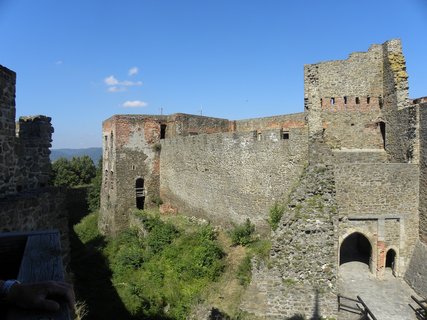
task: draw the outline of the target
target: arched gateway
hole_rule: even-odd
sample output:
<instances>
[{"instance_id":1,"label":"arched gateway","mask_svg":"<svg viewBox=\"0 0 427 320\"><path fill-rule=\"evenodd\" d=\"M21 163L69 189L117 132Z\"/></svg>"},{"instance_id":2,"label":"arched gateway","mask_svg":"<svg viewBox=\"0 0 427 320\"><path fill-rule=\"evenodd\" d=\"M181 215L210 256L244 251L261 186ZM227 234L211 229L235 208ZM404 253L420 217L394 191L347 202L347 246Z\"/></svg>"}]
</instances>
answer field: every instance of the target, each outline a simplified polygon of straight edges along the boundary
<instances>
[{"instance_id":1,"label":"arched gateway","mask_svg":"<svg viewBox=\"0 0 427 320\"><path fill-rule=\"evenodd\" d=\"M340 265L348 262L357 261L362 262L370 266L372 258L372 247L368 239L362 234L358 232L354 232L345 238L340 247Z\"/></svg>"}]
</instances>

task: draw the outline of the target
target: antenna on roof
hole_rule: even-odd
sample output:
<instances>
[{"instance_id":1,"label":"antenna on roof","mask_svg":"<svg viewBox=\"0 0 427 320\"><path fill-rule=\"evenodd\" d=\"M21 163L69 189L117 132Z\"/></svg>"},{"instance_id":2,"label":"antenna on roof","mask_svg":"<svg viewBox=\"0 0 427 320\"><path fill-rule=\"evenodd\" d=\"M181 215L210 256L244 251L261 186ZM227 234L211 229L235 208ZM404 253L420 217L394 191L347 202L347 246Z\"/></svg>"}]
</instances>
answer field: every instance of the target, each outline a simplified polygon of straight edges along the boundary
<instances>
[{"instance_id":1,"label":"antenna on roof","mask_svg":"<svg viewBox=\"0 0 427 320\"><path fill-rule=\"evenodd\" d=\"M163 115L163 107L160 107L160 114Z\"/></svg>"},{"instance_id":2,"label":"antenna on roof","mask_svg":"<svg viewBox=\"0 0 427 320\"><path fill-rule=\"evenodd\" d=\"M203 113L202 104L200 107L200 114L202 117Z\"/></svg>"}]
</instances>

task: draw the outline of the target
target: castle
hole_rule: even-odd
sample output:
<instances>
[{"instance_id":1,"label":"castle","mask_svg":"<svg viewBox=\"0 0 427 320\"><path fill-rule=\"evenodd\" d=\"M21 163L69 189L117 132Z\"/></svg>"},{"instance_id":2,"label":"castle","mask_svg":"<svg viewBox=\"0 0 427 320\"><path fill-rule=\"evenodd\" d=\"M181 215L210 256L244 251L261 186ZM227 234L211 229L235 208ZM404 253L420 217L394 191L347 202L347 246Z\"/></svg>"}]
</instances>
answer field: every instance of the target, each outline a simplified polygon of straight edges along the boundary
<instances>
[{"instance_id":1,"label":"castle","mask_svg":"<svg viewBox=\"0 0 427 320\"><path fill-rule=\"evenodd\" d=\"M376 277L381 277L386 267L390 265L395 275L404 278L421 295L427 296L427 168L427 98L409 99L406 67L400 40L391 40L379 45L372 45L367 52L352 53L346 60L324 62L304 66L304 113L236 121L185 114L163 115L116 115L103 122L103 178L99 227L105 234L116 234L129 225L129 210L155 207L162 200L161 211L178 212L207 219L213 223L227 226L241 223L249 217L261 234L269 233L268 212L275 202L286 203L284 214L277 230L271 232L272 248L270 255L271 266L254 266L251 288L259 303L243 306L248 311L276 319L299 312L306 313L313 309L303 307L302 301L313 301L317 290L322 315L335 315L339 264L362 257Z\"/></svg>"}]
</instances>

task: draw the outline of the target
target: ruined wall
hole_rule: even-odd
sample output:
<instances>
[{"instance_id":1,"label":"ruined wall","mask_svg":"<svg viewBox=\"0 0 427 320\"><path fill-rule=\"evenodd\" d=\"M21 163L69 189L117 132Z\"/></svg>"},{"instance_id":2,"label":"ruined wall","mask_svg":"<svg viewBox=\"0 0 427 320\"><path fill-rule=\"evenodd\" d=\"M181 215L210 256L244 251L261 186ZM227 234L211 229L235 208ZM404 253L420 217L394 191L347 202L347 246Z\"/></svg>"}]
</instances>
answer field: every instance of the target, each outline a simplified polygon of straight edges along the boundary
<instances>
[{"instance_id":1,"label":"ruined wall","mask_svg":"<svg viewBox=\"0 0 427 320\"><path fill-rule=\"evenodd\" d=\"M406 67L400 40L390 40L381 45L372 45L367 52L352 53L347 60L332 61L309 65L305 65L305 108L308 113L307 117L309 126L310 137L324 142L334 149L344 148L369 149L386 149L390 162L417 162L416 154L416 110L410 107Z\"/></svg>"},{"instance_id":2,"label":"ruined wall","mask_svg":"<svg viewBox=\"0 0 427 320\"><path fill-rule=\"evenodd\" d=\"M425 99L419 99L420 104L418 105L419 117L419 143L420 147L419 176L419 240L416 244L410 264L405 276L405 280L422 296L427 296L427 225L427 101Z\"/></svg>"},{"instance_id":3,"label":"ruined wall","mask_svg":"<svg viewBox=\"0 0 427 320\"><path fill-rule=\"evenodd\" d=\"M178 136L192 136L200 134L221 132L229 130L229 120L182 114L175 114L170 116L136 115L117 115L103 122L103 134L104 138L103 151L103 183L101 193L101 216L99 225L102 232L114 234L128 225L128 214L130 209L137 208L136 189L136 179L143 179L144 185L142 205L139 206L145 208L155 207L159 202L160 176L160 156L161 148L160 141Z\"/></svg>"},{"instance_id":4,"label":"ruined wall","mask_svg":"<svg viewBox=\"0 0 427 320\"><path fill-rule=\"evenodd\" d=\"M35 189L47 186L50 180L51 168L50 157L49 159L53 128L51 125L51 118L44 116L32 116L30 117L20 117L17 127L17 135L18 139L17 154L18 161L15 176L17 191Z\"/></svg>"},{"instance_id":5,"label":"ruined wall","mask_svg":"<svg viewBox=\"0 0 427 320\"><path fill-rule=\"evenodd\" d=\"M103 127L104 144L103 149L103 180L101 192L101 205L99 225L102 232L114 234L128 225L128 210L136 207L136 179L144 179L143 191L145 203L143 207L148 208L154 205L153 200L158 197L159 181L158 151L154 145L160 141L160 122L166 121L166 117L126 116L115 116L104 122Z\"/></svg>"},{"instance_id":6,"label":"ruined wall","mask_svg":"<svg viewBox=\"0 0 427 320\"><path fill-rule=\"evenodd\" d=\"M227 225L231 223L241 223L248 217L261 229L266 229L269 207L277 200L282 200L290 191L291 187L299 176L307 158L307 134L306 129L289 129L289 139L281 139L281 130L264 130L260 141L256 133L250 132L214 134L163 140L160 158L161 184L160 194L163 201L177 207L179 211L188 215L200 216L216 223Z\"/></svg>"},{"instance_id":7,"label":"ruined wall","mask_svg":"<svg viewBox=\"0 0 427 320\"><path fill-rule=\"evenodd\" d=\"M406 70L406 66L405 59L402 52L402 48L400 40L391 40L383 43L383 62L384 68L383 81L384 91L383 95L384 99L384 104L383 113L387 128L386 131L386 148L389 155L393 162L414 162L411 148L412 141L415 137L413 135L413 130L411 123L411 119L413 116L410 111L404 109L410 106L408 92L408 76Z\"/></svg>"},{"instance_id":8,"label":"ruined wall","mask_svg":"<svg viewBox=\"0 0 427 320\"><path fill-rule=\"evenodd\" d=\"M300 128L305 126L305 113L297 113L295 114L283 115L251 119L239 120L233 122L234 127L234 131L242 132L255 131L259 131L261 132L265 130Z\"/></svg>"},{"instance_id":9,"label":"ruined wall","mask_svg":"<svg viewBox=\"0 0 427 320\"><path fill-rule=\"evenodd\" d=\"M336 194L339 215L341 220L339 229L340 243L350 234L355 231L363 233L373 244L374 271L380 275L383 270L385 262L379 259L381 252L389 247L395 247L398 259L398 274L403 275L407 269L418 234L418 166L413 164L375 164L371 163L359 164L340 164L335 166Z\"/></svg>"},{"instance_id":10,"label":"ruined wall","mask_svg":"<svg viewBox=\"0 0 427 320\"><path fill-rule=\"evenodd\" d=\"M338 223L337 210L335 199L335 186L333 168L325 165L314 165L308 167L303 173L298 184L291 194L285 208L283 216L276 231L272 232L272 247L268 263L253 264L252 280L242 304L242 309L260 316L267 316L267 319L282 319L299 314L303 314L308 317L313 315L316 309L318 317L335 317L337 310L336 289L337 271L337 227Z\"/></svg>"},{"instance_id":11,"label":"ruined wall","mask_svg":"<svg viewBox=\"0 0 427 320\"><path fill-rule=\"evenodd\" d=\"M65 194L62 189L54 188L46 188L27 192L22 192L15 195L0 199L0 232L14 232L51 230L55 229L60 231L64 266L66 267L69 262L69 243L68 220L68 213L65 207Z\"/></svg>"},{"instance_id":12,"label":"ruined wall","mask_svg":"<svg viewBox=\"0 0 427 320\"><path fill-rule=\"evenodd\" d=\"M14 178L16 164L17 160L15 152L15 92L16 74L12 71L0 65L0 197L17 192L16 191L16 184Z\"/></svg>"},{"instance_id":13,"label":"ruined wall","mask_svg":"<svg viewBox=\"0 0 427 320\"><path fill-rule=\"evenodd\" d=\"M46 186L49 182L51 166L49 157L51 144L51 137L53 130L49 117L42 116L24 117L20 117L18 125L15 124L15 90L16 74L12 71L0 66L0 197L2 197L26 190L31 190Z\"/></svg>"},{"instance_id":14,"label":"ruined wall","mask_svg":"<svg viewBox=\"0 0 427 320\"><path fill-rule=\"evenodd\" d=\"M427 245L427 102L419 105L419 124L420 158L419 165L420 169L419 184L419 192L420 196L419 203L420 224L419 229L419 235L421 242Z\"/></svg>"},{"instance_id":15,"label":"ruined wall","mask_svg":"<svg viewBox=\"0 0 427 320\"><path fill-rule=\"evenodd\" d=\"M201 134L205 134L224 132L228 132L231 128L231 124L229 120L224 119L201 116L178 113L168 116L166 124L167 125L166 134L166 138L171 138L179 136L184 136Z\"/></svg>"},{"instance_id":16,"label":"ruined wall","mask_svg":"<svg viewBox=\"0 0 427 320\"><path fill-rule=\"evenodd\" d=\"M381 45L374 45L366 52L352 53L347 60L342 60L332 61L309 65L305 65L304 70L304 77L305 91L304 95L305 103L305 110L308 111L308 120L310 131L310 138L316 138L321 137L324 126L322 117L331 117L331 122L335 116L328 114L336 110L344 114L341 122L340 118L333 123L339 127L329 127L332 136L340 137L340 133L344 133L348 130L352 123L357 123L357 115L370 109L375 112L380 103L374 103L379 100L383 93L382 81L383 81L382 49ZM367 97L371 99L373 106L367 106ZM360 140L364 136L362 131L357 135ZM368 114L365 120L375 121ZM356 98L359 98L359 104L356 103ZM371 142L366 147L371 148ZM324 114L324 110L329 111ZM362 105L366 103L366 107ZM331 106L327 107L329 103Z\"/></svg>"}]
</instances>

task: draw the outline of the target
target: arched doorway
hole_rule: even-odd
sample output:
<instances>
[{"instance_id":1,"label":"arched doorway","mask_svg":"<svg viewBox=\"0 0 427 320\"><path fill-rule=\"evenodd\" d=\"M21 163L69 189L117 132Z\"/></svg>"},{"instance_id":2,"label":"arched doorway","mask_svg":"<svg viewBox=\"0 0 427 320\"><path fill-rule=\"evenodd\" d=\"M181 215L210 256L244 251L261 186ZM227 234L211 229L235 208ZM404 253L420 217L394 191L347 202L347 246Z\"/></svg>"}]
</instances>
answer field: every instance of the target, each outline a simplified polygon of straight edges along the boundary
<instances>
[{"instance_id":1,"label":"arched doorway","mask_svg":"<svg viewBox=\"0 0 427 320\"><path fill-rule=\"evenodd\" d=\"M139 209L143 210L144 208L145 197L144 180L143 178L137 178L135 184L136 205L137 209Z\"/></svg>"},{"instance_id":2,"label":"arched doorway","mask_svg":"<svg viewBox=\"0 0 427 320\"><path fill-rule=\"evenodd\" d=\"M386 257L386 261L385 265L386 269L391 269L392 273L394 274L396 270L396 254L395 250L391 249L390 248L387 252Z\"/></svg>"},{"instance_id":3,"label":"arched doorway","mask_svg":"<svg viewBox=\"0 0 427 320\"><path fill-rule=\"evenodd\" d=\"M354 232L345 238L340 247L340 265L349 262L356 261L365 263L369 266L371 265L372 247L368 239L362 234L358 232Z\"/></svg>"}]
</instances>

